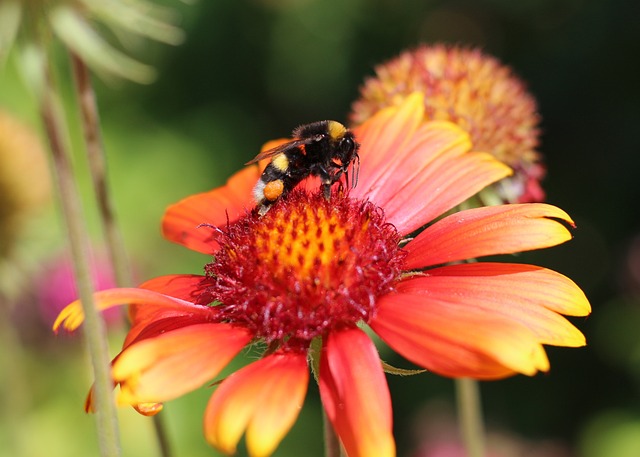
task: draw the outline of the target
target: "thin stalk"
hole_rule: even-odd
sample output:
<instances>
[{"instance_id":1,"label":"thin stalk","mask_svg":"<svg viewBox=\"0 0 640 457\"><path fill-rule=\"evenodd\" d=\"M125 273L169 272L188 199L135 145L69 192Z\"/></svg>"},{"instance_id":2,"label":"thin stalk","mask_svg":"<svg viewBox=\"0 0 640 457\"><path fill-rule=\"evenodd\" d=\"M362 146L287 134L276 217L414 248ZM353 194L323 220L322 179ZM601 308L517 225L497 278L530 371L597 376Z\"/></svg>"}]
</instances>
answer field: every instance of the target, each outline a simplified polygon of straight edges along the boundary
<instances>
[{"instance_id":1,"label":"thin stalk","mask_svg":"<svg viewBox=\"0 0 640 457\"><path fill-rule=\"evenodd\" d=\"M110 262L114 275L116 283L119 287L132 287L133 281L121 233L115 218L114 206L108 186L106 176L106 155L104 150L100 126L99 113L95 95L87 66L75 53L71 53L71 59L74 78L74 86L79 105L88 160L92 181L98 204L100 219L105 236Z\"/></svg>"},{"instance_id":2,"label":"thin stalk","mask_svg":"<svg viewBox=\"0 0 640 457\"><path fill-rule=\"evenodd\" d=\"M65 133L64 120L53 83L49 60L46 61L44 88L40 101L41 116L50 146L63 215L67 231L73 265L75 279L85 318L84 323L84 340L91 360L95 382L94 392L99 448L102 457L116 457L121 455L116 408L112 393L113 387L111 376L105 325L95 306L93 295L94 290L88 261L89 241L82 213L80 197L74 179L69 150L65 142Z\"/></svg>"},{"instance_id":3,"label":"thin stalk","mask_svg":"<svg viewBox=\"0 0 640 457\"><path fill-rule=\"evenodd\" d=\"M467 457L485 457L485 433L482 413L481 400L478 382L472 379L465 378L455 379L458 416L462 439L466 449Z\"/></svg>"},{"instance_id":4,"label":"thin stalk","mask_svg":"<svg viewBox=\"0 0 640 457\"><path fill-rule=\"evenodd\" d=\"M8 297L0 289L0 343L3 353L0 353L0 381L4 389L0 395L0 422L2 422L7 442L6 447L9 454L16 456L26 455L26 450L24 444L24 434L20 431L30 406L29 379L25 367L26 356L11 318L11 308Z\"/></svg>"},{"instance_id":5,"label":"thin stalk","mask_svg":"<svg viewBox=\"0 0 640 457\"><path fill-rule=\"evenodd\" d=\"M82 59L73 52L70 56L74 78L74 86L81 116L85 144L92 181L98 205L101 226L105 236L110 264L117 287L129 287L133 286L133 280L130 265L128 261L122 235L115 217L114 205L112 200L107 181L107 174L106 155L102 139L98 107L88 68ZM171 451L164 423L161 416L157 415L152 417L161 457L171 457Z\"/></svg>"},{"instance_id":6,"label":"thin stalk","mask_svg":"<svg viewBox=\"0 0 640 457\"><path fill-rule=\"evenodd\" d=\"M341 448L339 440L331 423L323 408L323 425L324 431L323 435L324 437L325 457L341 457Z\"/></svg>"}]
</instances>

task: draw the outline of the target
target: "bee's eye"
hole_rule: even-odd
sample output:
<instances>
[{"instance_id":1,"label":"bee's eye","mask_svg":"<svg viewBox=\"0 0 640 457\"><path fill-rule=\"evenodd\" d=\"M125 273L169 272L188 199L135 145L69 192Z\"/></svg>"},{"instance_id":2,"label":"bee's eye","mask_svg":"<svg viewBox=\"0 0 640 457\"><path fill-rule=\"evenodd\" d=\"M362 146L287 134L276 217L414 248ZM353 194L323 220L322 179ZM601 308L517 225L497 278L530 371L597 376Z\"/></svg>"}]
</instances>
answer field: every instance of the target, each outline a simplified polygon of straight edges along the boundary
<instances>
[{"instance_id":1,"label":"bee's eye","mask_svg":"<svg viewBox=\"0 0 640 457\"><path fill-rule=\"evenodd\" d=\"M350 155L353 150L354 150L355 146L354 140L349 137L347 137L341 140L341 150L344 156L345 155Z\"/></svg>"}]
</instances>

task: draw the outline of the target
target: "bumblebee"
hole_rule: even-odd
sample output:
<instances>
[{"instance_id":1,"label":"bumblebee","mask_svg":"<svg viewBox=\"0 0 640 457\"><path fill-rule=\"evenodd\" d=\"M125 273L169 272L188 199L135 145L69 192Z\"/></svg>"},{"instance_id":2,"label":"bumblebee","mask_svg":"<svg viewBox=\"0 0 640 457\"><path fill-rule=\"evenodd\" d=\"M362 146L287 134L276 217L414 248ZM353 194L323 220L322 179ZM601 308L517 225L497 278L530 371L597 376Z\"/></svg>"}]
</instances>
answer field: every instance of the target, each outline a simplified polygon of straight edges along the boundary
<instances>
[{"instance_id":1,"label":"bumblebee","mask_svg":"<svg viewBox=\"0 0 640 457\"><path fill-rule=\"evenodd\" d=\"M270 162L265 169L254 189L254 196L259 207L260 214L265 214L271 205L280 198L286 196L296 185L309 176L319 176L321 185L325 198L329 199L332 186L345 174L346 186L350 185L348 169L355 159L358 165L354 164L352 186L356 186L359 167L358 144L355 139L353 133L337 121L326 120L300 126L292 131L292 140L274 148L260 153L246 165L270 158Z\"/></svg>"}]
</instances>

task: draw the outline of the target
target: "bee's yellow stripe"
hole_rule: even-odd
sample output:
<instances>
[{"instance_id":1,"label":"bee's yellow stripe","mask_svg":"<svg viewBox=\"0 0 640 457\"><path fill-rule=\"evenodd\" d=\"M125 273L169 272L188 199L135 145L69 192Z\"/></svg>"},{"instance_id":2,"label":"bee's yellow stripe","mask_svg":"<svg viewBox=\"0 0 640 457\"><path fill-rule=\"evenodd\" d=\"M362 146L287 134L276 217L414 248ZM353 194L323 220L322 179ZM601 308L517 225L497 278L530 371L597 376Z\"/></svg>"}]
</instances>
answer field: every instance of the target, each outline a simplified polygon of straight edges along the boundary
<instances>
[{"instance_id":1,"label":"bee's yellow stripe","mask_svg":"<svg viewBox=\"0 0 640 457\"><path fill-rule=\"evenodd\" d=\"M282 172L284 172L288 169L289 165L289 160L285 154L280 154L273 158L273 159L271 163L276 169Z\"/></svg>"},{"instance_id":2,"label":"bee's yellow stripe","mask_svg":"<svg viewBox=\"0 0 640 457\"><path fill-rule=\"evenodd\" d=\"M340 139L346 134L347 130L345 126L338 122L334 121L329 121L327 126L329 135L334 140Z\"/></svg>"}]
</instances>

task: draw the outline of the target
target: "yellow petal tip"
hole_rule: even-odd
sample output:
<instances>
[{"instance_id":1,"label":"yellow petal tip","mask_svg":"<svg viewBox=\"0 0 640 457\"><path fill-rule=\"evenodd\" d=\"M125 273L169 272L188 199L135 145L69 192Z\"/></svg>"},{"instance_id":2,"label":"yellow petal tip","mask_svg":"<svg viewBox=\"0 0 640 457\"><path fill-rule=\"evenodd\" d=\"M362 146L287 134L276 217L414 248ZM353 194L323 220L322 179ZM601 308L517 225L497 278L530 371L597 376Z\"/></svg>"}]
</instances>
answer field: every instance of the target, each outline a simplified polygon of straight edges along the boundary
<instances>
[{"instance_id":1,"label":"yellow petal tip","mask_svg":"<svg viewBox=\"0 0 640 457\"><path fill-rule=\"evenodd\" d=\"M61 327L70 332L76 330L81 325L84 320L84 314L79 301L77 300L64 308L57 317L51 329L57 334Z\"/></svg>"}]
</instances>

